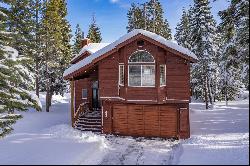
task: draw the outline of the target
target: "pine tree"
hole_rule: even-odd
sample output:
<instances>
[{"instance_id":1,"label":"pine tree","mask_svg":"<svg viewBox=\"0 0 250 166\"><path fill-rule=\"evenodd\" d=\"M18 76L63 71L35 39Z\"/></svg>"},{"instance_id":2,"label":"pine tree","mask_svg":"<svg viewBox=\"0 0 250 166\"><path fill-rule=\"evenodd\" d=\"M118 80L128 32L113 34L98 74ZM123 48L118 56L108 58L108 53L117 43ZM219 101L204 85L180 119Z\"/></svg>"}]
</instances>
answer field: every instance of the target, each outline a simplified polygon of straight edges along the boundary
<instances>
[{"instance_id":1,"label":"pine tree","mask_svg":"<svg viewBox=\"0 0 250 166\"><path fill-rule=\"evenodd\" d=\"M15 123L17 119L21 118L21 115L13 114L15 110L20 111L26 111L29 107L33 107L37 109L37 110L41 110L41 105L36 96L27 91L27 86L31 79L29 72L26 67L22 65L22 61L25 61L27 58L19 55L17 50L13 48L8 46L9 44L13 42L12 40L16 34L7 31L7 23L9 23L10 13L7 8L0 6L0 20L1 18L0 27L0 84L0 137L1 137L7 134L12 131L11 125ZM13 5L11 1L4 0L0 0L0 3L9 5Z\"/></svg>"},{"instance_id":2,"label":"pine tree","mask_svg":"<svg viewBox=\"0 0 250 166\"><path fill-rule=\"evenodd\" d=\"M146 5L145 4L142 8L137 5L134 3L132 3L130 8L127 14L128 20L128 26L126 27L128 31L129 32L130 32L135 29L147 29L147 19L146 19L147 17L145 11L146 11L145 9Z\"/></svg>"},{"instance_id":3,"label":"pine tree","mask_svg":"<svg viewBox=\"0 0 250 166\"><path fill-rule=\"evenodd\" d=\"M172 38L171 34L171 30L168 22L166 18L165 21L163 17L164 13L163 8L159 0L148 0L150 1L145 3L146 7L146 12L148 16L147 17L147 28L146 30L153 32L162 36L169 40L173 39Z\"/></svg>"},{"instance_id":4,"label":"pine tree","mask_svg":"<svg viewBox=\"0 0 250 166\"><path fill-rule=\"evenodd\" d=\"M42 67L43 72L42 75L43 79L41 80L42 90L46 91L46 111L48 112L51 105L52 95L56 93L57 94L59 93L63 95L67 85L63 78L63 72L69 64L71 56L71 47L70 42L71 36L70 34L71 30L68 22L66 19L67 11L66 4L65 0L51 0L45 3L45 9L42 21L42 25L44 30L42 35L43 45L43 51L44 63Z\"/></svg>"},{"instance_id":5,"label":"pine tree","mask_svg":"<svg viewBox=\"0 0 250 166\"><path fill-rule=\"evenodd\" d=\"M142 29L153 32L164 37L169 40L172 39L171 33L171 29L169 28L169 24L166 18L165 21L163 16L164 14L163 8L159 0L149 0L149 1L142 4L138 4L132 3L131 7L128 12L127 14L128 20L128 24L127 28L128 32L129 32L135 29Z\"/></svg>"},{"instance_id":6,"label":"pine tree","mask_svg":"<svg viewBox=\"0 0 250 166\"><path fill-rule=\"evenodd\" d=\"M183 9L183 12L182 17L180 21L181 22L177 24L176 30L175 39L179 45L180 45L186 48L190 49L192 48L191 46L190 39L189 39L191 35L190 32L191 32L190 23L190 14L187 13L185 9Z\"/></svg>"},{"instance_id":7,"label":"pine tree","mask_svg":"<svg viewBox=\"0 0 250 166\"><path fill-rule=\"evenodd\" d=\"M78 54L80 52L81 48L81 41L84 37L83 35L83 31L81 29L79 24L77 24L75 34L73 48L73 54Z\"/></svg>"},{"instance_id":8,"label":"pine tree","mask_svg":"<svg viewBox=\"0 0 250 166\"><path fill-rule=\"evenodd\" d=\"M210 100L211 104L214 101L212 91L211 85L214 80L211 80L213 73L214 75L215 69L214 58L216 54L216 45L214 42L216 30L216 24L211 13L208 0L194 0L194 5L190 22L191 24L191 31L192 51L196 54L199 59L198 63L194 65L192 72L192 78L193 76L192 84L194 88L195 93L201 95L204 99L206 103L206 109L208 109L208 101Z\"/></svg>"},{"instance_id":9,"label":"pine tree","mask_svg":"<svg viewBox=\"0 0 250 166\"><path fill-rule=\"evenodd\" d=\"M248 77L249 69L248 59L249 55L248 41L249 35L248 28L249 30L248 19L249 19L248 12L248 7L244 6L244 1L232 1L228 9L227 9L218 13L221 16L222 22L219 27L220 31L222 35L221 42L221 53L219 57L220 65L221 76L220 88L221 86L220 98L225 98L227 105L229 100L233 100L243 86L243 83L246 79ZM248 80L244 83L248 86ZM244 34L244 36L241 35Z\"/></svg>"},{"instance_id":10,"label":"pine tree","mask_svg":"<svg viewBox=\"0 0 250 166\"><path fill-rule=\"evenodd\" d=\"M35 82L36 94L39 98L40 83L39 85L40 75L40 66L42 58L41 55L42 50L41 31L42 31L41 18L43 10L43 0L31 0L31 7L32 15L33 27L32 25L33 33L33 37L31 41L32 45L30 46L32 47L31 50L33 49L32 54L33 61L35 72Z\"/></svg>"},{"instance_id":11,"label":"pine tree","mask_svg":"<svg viewBox=\"0 0 250 166\"><path fill-rule=\"evenodd\" d=\"M41 48L40 36L41 24L40 18L42 10L42 0L13 0L10 6L9 15L10 15L8 25L8 27L11 31L16 33L13 40L10 44L13 47L18 50L19 54L26 56L24 57L29 57L30 60L23 64L24 65L29 68L30 72L34 73L35 79L36 94L39 96L39 70L40 66L39 65L41 60L40 56Z\"/></svg>"},{"instance_id":12,"label":"pine tree","mask_svg":"<svg viewBox=\"0 0 250 166\"><path fill-rule=\"evenodd\" d=\"M87 38L89 39L94 43L100 43L102 40L100 29L97 25L96 23L96 19L94 15L92 18L92 23L90 24L88 33Z\"/></svg>"}]
</instances>

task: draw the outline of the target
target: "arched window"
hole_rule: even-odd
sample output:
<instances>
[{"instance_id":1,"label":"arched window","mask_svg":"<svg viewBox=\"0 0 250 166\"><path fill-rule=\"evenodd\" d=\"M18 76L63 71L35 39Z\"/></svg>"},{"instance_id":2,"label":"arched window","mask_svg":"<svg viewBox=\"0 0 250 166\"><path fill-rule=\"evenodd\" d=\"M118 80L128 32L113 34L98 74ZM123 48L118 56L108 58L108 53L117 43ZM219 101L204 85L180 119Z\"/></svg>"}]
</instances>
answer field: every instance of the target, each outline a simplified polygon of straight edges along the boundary
<instances>
[{"instance_id":1,"label":"arched window","mask_svg":"<svg viewBox=\"0 0 250 166\"><path fill-rule=\"evenodd\" d=\"M148 52L143 50L138 50L140 51L137 51L131 55L128 61L129 66L128 67L128 80L129 86L136 87L155 87L155 61L153 56Z\"/></svg>"},{"instance_id":2,"label":"arched window","mask_svg":"<svg viewBox=\"0 0 250 166\"><path fill-rule=\"evenodd\" d=\"M154 57L149 53L146 51L140 50L138 51L137 51L131 55L129 59L129 63L155 63Z\"/></svg>"}]
</instances>

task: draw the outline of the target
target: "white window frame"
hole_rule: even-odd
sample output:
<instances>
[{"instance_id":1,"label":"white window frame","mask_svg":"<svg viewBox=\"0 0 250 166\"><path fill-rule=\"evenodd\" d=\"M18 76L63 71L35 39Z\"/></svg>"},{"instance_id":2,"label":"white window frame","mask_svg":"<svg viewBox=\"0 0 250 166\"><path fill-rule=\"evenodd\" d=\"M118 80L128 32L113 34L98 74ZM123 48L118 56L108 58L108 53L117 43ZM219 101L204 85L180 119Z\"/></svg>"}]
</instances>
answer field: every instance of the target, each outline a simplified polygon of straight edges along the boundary
<instances>
[{"instance_id":1,"label":"white window frame","mask_svg":"<svg viewBox=\"0 0 250 166\"><path fill-rule=\"evenodd\" d=\"M87 88L83 88L82 91L82 99L87 99L88 97L88 89ZM87 92L87 97L83 97L83 91L86 90Z\"/></svg>"},{"instance_id":2,"label":"white window frame","mask_svg":"<svg viewBox=\"0 0 250 166\"><path fill-rule=\"evenodd\" d=\"M124 86L124 83L125 79L124 81L125 77L125 68L124 64L119 64L119 86ZM123 72L122 70L123 74L123 85L121 82L121 78L120 74L121 70L121 67L123 67Z\"/></svg>"},{"instance_id":3,"label":"white window frame","mask_svg":"<svg viewBox=\"0 0 250 166\"><path fill-rule=\"evenodd\" d=\"M142 64L144 65L140 64L142 65L137 64L139 65L135 64L133 65L132 62L129 66L128 64L128 86L131 87L149 87L153 88L156 87L156 74L155 65L148 65ZM143 86L142 83L142 67L145 66L153 66L154 67L155 73L154 72L155 76L155 80L153 81L155 81L154 86ZM141 67L141 86L134 86L130 85L130 72L129 71L131 70L129 70L131 66L139 66Z\"/></svg>"},{"instance_id":4,"label":"white window frame","mask_svg":"<svg viewBox=\"0 0 250 166\"><path fill-rule=\"evenodd\" d=\"M160 65L160 74L159 72L160 76L160 87L162 87L166 86L166 66L167 65L164 64ZM162 65L164 68L164 72L165 72L164 76L165 80L164 84L161 84L161 69Z\"/></svg>"}]
</instances>

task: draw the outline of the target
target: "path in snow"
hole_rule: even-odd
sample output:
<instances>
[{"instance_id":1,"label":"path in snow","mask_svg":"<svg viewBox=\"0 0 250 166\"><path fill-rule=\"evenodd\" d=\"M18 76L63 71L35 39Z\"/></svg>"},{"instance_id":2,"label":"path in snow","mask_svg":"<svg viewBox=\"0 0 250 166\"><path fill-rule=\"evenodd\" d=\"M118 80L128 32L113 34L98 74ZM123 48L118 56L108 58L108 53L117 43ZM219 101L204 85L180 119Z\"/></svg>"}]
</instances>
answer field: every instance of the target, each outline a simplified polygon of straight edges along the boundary
<instances>
[{"instance_id":1,"label":"path in snow","mask_svg":"<svg viewBox=\"0 0 250 166\"><path fill-rule=\"evenodd\" d=\"M198 103L192 103L191 106L190 118L191 126L191 138L182 142L182 146L180 148L179 154L175 156L175 163L180 164L230 164L249 164L249 100L239 101L230 102L229 106L225 106L225 103L217 103L213 110L204 111L204 104Z\"/></svg>"},{"instance_id":2,"label":"path in snow","mask_svg":"<svg viewBox=\"0 0 250 166\"><path fill-rule=\"evenodd\" d=\"M110 147L108 152L104 159L101 163L101 165L152 165L150 164L157 165L167 165L171 164L174 154L172 153L176 151L174 149L178 147L179 141L174 140L152 139L138 138L126 137L122 137L108 136L107 138L110 144Z\"/></svg>"}]
</instances>

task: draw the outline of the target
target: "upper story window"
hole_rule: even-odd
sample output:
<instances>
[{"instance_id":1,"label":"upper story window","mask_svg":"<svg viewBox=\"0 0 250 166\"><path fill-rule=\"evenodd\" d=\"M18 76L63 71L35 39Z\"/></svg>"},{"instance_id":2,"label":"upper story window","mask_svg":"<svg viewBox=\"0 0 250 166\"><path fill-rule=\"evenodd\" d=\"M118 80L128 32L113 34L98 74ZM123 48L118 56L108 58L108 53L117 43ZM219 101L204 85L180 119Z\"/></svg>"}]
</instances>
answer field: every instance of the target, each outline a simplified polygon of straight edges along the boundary
<instances>
[{"instance_id":1,"label":"upper story window","mask_svg":"<svg viewBox=\"0 0 250 166\"><path fill-rule=\"evenodd\" d=\"M125 65L121 64L119 66L119 84L120 86L124 86L124 66Z\"/></svg>"},{"instance_id":2,"label":"upper story window","mask_svg":"<svg viewBox=\"0 0 250 166\"><path fill-rule=\"evenodd\" d=\"M160 65L160 86L166 86L166 65Z\"/></svg>"},{"instance_id":3,"label":"upper story window","mask_svg":"<svg viewBox=\"0 0 250 166\"><path fill-rule=\"evenodd\" d=\"M155 63L154 57L149 53L148 52L143 50L138 50L140 51L137 51L131 55L129 59L129 63Z\"/></svg>"},{"instance_id":4,"label":"upper story window","mask_svg":"<svg viewBox=\"0 0 250 166\"><path fill-rule=\"evenodd\" d=\"M129 86L136 87L155 87L155 62L154 58L151 54L146 51L141 50L136 52L131 55L128 61L129 64L128 69L128 82Z\"/></svg>"}]
</instances>

